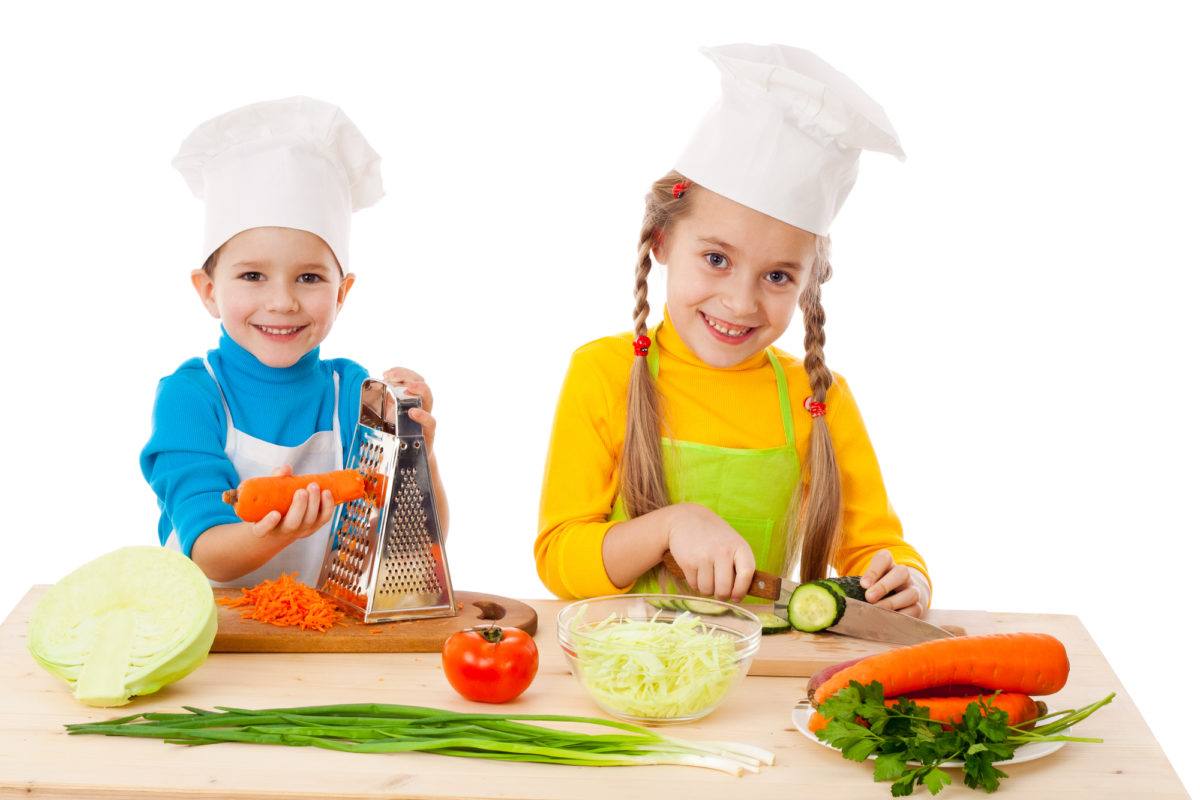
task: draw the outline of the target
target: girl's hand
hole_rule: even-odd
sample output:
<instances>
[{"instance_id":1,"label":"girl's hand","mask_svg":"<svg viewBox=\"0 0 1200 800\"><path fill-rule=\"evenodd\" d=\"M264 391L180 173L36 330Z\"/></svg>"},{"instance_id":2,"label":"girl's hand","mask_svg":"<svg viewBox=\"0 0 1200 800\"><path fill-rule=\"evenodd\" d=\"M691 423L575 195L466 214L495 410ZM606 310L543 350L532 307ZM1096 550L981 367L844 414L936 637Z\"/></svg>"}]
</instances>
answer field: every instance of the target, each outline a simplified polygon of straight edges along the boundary
<instances>
[{"instance_id":1,"label":"girl's hand","mask_svg":"<svg viewBox=\"0 0 1200 800\"><path fill-rule=\"evenodd\" d=\"M921 573L906 566L896 564L891 552L885 549L877 552L859 582L866 591L867 601L880 607L897 611L919 618L929 609L930 588Z\"/></svg>"},{"instance_id":2,"label":"girl's hand","mask_svg":"<svg viewBox=\"0 0 1200 800\"><path fill-rule=\"evenodd\" d=\"M322 491L316 483L310 483L307 487L296 491L287 513L282 515L274 509L257 523L252 524L252 532L258 537L273 536L287 537L288 542L310 536L331 520L334 508L333 496L329 490ZM287 476L293 474L290 465L285 465L274 471L273 476Z\"/></svg>"},{"instance_id":3,"label":"girl's hand","mask_svg":"<svg viewBox=\"0 0 1200 800\"><path fill-rule=\"evenodd\" d=\"M668 549L683 570L689 585L701 595L737 602L744 598L750 586L755 568L755 558L749 544L727 523L708 508L697 504L685 503L671 506L675 516L669 525L667 540Z\"/></svg>"},{"instance_id":4,"label":"girl's hand","mask_svg":"<svg viewBox=\"0 0 1200 800\"><path fill-rule=\"evenodd\" d=\"M409 416L421 426L427 447L432 448L436 422L431 413L433 404L432 392L423 377L411 370L399 367L394 367L384 372L383 377L385 382L393 386L403 386L408 394L416 396L420 398L422 405L420 409L409 409Z\"/></svg>"}]
</instances>

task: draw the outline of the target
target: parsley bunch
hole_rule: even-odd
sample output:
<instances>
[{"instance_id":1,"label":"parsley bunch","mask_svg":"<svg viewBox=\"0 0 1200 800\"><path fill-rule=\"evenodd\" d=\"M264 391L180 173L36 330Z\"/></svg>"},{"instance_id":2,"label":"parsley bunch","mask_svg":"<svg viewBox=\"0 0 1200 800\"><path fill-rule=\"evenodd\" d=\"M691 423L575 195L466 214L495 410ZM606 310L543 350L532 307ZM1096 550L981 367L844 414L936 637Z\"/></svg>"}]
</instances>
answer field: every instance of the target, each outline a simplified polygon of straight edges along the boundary
<instances>
[{"instance_id":1,"label":"parsley bunch","mask_svg":"<svg viewBox=\"0 0 1200 800\"><path fill-rule=\"evenodd\" d=\"M1114 694L1083 708L1052 713L1018 727L1010 726L1007 712L993 706L991 698L984 697L968 705L962 719L951 726L929 719L929 710L906 698L897 698L893 707L886 705L883 687L877 680L867 686L855 681L819 706L819 712L830 721L816 736L842 752L845 758L860 762L876 754L874 781L891 781L891 794L895 797L911 795L919 783L935 794L951 782L951 776L941 768L947 761L963 761L965 785L993 793L1007 774L995 766L995 762L1010 759L1017 748L1027 743L1059 741L1098 742L1102 739L1063 736L1061 732L1113 700Z\"/></svg>"}]
</instances>

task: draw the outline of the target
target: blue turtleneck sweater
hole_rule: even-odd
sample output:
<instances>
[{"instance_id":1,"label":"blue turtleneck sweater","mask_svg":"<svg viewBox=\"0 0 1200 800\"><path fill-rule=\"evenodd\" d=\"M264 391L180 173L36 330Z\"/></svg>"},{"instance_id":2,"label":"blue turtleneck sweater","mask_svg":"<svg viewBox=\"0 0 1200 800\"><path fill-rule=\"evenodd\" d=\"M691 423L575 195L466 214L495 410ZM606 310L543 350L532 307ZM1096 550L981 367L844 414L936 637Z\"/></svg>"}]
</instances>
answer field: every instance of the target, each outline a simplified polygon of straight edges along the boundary
<instances>
[{"instance_id":1,"label":"blue turtleneck sweater","mask_svg":"<svg viewBox=\"0 0 1200 800\"><path fill-rule=\"evenodd\" d=\"M165 544L172 530L176 531L183 554L190 556L194 541L212 526L240 521L220 498L223 491L237 487L240 479L225 453L227 422L219 391L200 358L192 358L159 382L153 413L153 433L139 456L142 472L156 494L161 512L158 528L160 542ZM344 450L348 450L358 415L361 384L369 375L363 367L347 359L320 360L318 347L287 368L268 367L234 341L223 329L218 347L207 354L238 431L284 447L300 445L318 431L329 430L334 406L332 374L340 374L339 423Z\"/></svg>"}]
</instances>

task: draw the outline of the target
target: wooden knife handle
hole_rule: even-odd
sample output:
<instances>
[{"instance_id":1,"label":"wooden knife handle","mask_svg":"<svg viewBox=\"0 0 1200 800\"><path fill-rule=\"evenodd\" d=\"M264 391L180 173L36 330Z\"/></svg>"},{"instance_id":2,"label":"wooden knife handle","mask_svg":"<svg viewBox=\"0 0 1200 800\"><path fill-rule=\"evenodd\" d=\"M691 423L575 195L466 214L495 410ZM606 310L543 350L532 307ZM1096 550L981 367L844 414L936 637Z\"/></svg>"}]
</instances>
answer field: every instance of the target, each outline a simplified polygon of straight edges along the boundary
<instances>
[{"instance_id":1,"label":"wooden knife handle","mask_svg":"<svg viewBox=\"0 0 1200 800\"><path fill-rule=\"evenodd\" d=\"M770 600L778 600L781 589L781 581L780 577L756 570L753 576L748 592L749 596ZM663 557L663 564L672 576L689 586L684 572L671 553L667 552Z\"/></svg>"}]
</instances>

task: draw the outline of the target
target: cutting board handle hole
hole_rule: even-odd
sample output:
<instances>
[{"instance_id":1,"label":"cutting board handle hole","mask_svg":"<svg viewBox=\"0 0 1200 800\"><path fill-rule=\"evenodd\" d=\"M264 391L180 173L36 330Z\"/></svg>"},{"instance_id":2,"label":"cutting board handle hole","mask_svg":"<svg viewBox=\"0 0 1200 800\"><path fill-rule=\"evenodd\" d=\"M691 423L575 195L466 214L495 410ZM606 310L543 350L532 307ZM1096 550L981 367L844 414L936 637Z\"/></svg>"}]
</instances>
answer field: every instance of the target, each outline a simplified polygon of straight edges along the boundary
<instances>
[{"instance_id":1,"label":"cutting board handle hole","mask_svg":"<svg viewBox=\"0 0 1200 800\"><path fill-rule=\"evenodd\" d=\"M478 601L471 603L481 611L479 618L486 621L496 621L505 617L506 613L506 609L499 604L488 601Z\"/></svg>"}]
</instances>

